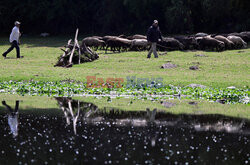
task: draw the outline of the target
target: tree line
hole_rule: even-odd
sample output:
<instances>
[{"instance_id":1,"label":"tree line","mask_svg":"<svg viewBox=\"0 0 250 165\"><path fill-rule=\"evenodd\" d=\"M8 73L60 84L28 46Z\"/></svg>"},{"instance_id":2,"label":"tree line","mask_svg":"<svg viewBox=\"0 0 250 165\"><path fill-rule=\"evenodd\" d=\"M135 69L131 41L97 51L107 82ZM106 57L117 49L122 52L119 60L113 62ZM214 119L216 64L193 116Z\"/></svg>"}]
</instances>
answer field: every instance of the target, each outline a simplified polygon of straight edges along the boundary
<instances>
[{"instance_id":1,"label":"tree line","mask_svg":"<svg viewBox=\"0 0 250 165\"><path fill-rule=\"evenodd\" d=\"M224 33L250 30L250 0L1 0L0 5L0 25L1 33L9 33L14 21L18 20L22 22L22 31L25 33L35 33L47 32L55 34L66 34L74 32L78 26L83 34L129 34L138 33L145 34L147 29L152 23L154 19L158 19L161 30L164 34L188 34L202 31L210 33L220 32Z\"/></svg>"}]
</instances>

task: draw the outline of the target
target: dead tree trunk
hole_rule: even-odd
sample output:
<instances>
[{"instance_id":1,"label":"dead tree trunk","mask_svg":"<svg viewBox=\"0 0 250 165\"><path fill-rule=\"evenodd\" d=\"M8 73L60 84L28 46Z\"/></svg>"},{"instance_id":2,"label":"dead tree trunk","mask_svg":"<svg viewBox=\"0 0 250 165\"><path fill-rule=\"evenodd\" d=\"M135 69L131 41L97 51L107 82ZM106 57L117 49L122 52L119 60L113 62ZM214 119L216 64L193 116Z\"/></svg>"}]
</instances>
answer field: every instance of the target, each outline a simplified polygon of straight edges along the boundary
<instances>
[{"instance_id":1,"label":"dead tree trunk","mask_svg":"<svg viewBox=\"0 0 250 165\"><path fill-rule=\"evenodd\" d=\"M59 57L58 62L53 66L58 67L72 67L74 63L75 64L79 64L87 62L91 62L98 59L99 57L99 55L95 52L91 50L91 48L85 46L87 45L83 44L80 46L77 39L78 35L78 28L76 31L75 37L74 44L70 44L72 40L70 39L65 47L66 48L65 50L61 49L64 53Z\"/></svg>"}]
</instances>

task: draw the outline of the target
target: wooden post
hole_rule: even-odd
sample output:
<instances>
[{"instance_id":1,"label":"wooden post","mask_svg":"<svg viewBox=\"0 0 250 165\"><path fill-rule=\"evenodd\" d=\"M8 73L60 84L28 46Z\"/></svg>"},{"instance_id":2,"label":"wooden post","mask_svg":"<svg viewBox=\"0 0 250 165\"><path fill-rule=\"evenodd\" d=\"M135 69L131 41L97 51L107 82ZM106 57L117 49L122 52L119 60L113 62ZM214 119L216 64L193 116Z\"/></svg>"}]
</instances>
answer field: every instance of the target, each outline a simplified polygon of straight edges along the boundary
<instances>
[{"instance_id":1,"label":"wooden post","mask_svg":"<svg viewBox=\"0 0 250 165\"><path fill-rule=\"evenodd\" d=\"M75 36L74 44L70 57L69 61L69 65L73 64L72 63L73 56L75 49L76 45L77 41L76 43L79 29L77 28Z\"/></svg>"},{"instance_id":2,"label":"wooden post","mask_svg":"<svg viewBox=\"0 0 250 165\"><path fill-rule=\"evenodd\" d=\"M81 53L81 49L79 45L78 40L76 42L77 44L79 56L79 59L78 64L80 64L80 59Z\"/></svg>"}]
</instances>

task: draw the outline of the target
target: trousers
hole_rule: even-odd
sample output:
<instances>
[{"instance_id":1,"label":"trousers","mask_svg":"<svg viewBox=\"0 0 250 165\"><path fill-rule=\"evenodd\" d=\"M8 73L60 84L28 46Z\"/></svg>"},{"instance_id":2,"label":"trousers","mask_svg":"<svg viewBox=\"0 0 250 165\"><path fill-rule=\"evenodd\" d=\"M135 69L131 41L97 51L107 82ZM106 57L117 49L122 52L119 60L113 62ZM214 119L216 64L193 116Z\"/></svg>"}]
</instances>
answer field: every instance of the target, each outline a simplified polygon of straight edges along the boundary
<instances>
[{"instance_id":1,"label":"trousers","mask_svg":"<svg viewBox=\"0 0 250 165\"><path fill-rule=\"evenodd\" d=\"M15 48L16 48L16 52L17 58L20 58L20 50L18 42L15 40L11 43L11 47L4 53L2 54L5 56Z\"/></svg>"},{"instance_id":2,"label":"trousers","mask_svg":"<svg viewBox=\"0 0 250 165\"><path fill-rule=\"evenodd\" d=\"M147 58L150 58L152 53L154 54L155 58L158 58L158 55L156 49L156 44L158 43L154 42L152 44L151 42L151 47L148 54Z\"/></svg>"}]
</instances>

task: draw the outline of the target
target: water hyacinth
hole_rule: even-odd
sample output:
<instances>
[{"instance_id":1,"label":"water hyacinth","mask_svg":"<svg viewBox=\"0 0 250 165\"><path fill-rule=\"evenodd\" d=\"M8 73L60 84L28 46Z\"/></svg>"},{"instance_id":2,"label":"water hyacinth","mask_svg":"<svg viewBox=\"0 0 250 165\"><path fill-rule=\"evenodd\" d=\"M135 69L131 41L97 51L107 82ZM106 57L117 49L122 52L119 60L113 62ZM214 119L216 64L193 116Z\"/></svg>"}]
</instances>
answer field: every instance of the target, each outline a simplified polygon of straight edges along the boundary
<instances>
[{"instance_id":1,"label":"water hyacinth","mask_svg":"<svg viewBox=\"0 0 250 165\"><path fill-rule=\"evenodd\" d=\"M172 96L189 98L196 99L210 100L215 101L220 100L224 100L225 103L238 103L249 104L249 95L250 91L248 87L244 89L240 89L216 88L202 88L182 87L170 85L166 85L160 88L158 87L143 85L132 87L128 87L124 84L122 88L87 88L86 83L80 82L54 82L32 81L8 81L0 82L0 93L15 93L23 95L25 94L34 95L62 96L72 96L95 95L99 95L117 97L132 97L139 96L143 98L150 98L148 97L156 98L160 98Z\"/></svg>"}]
</instances>

